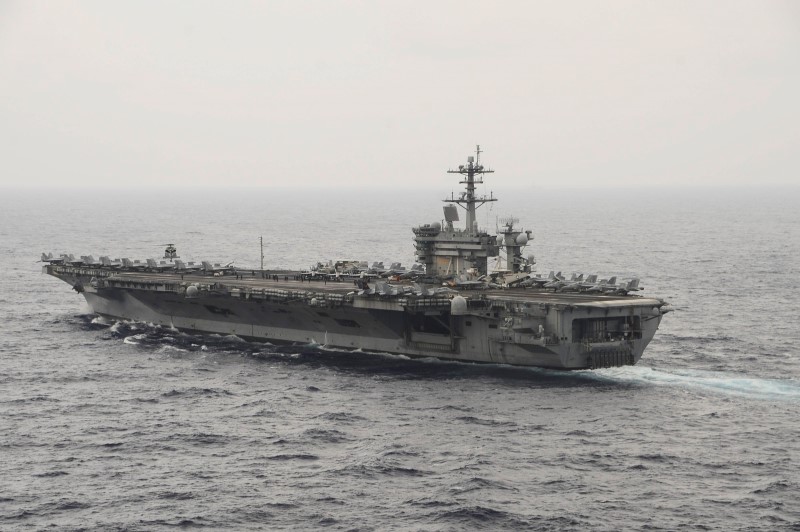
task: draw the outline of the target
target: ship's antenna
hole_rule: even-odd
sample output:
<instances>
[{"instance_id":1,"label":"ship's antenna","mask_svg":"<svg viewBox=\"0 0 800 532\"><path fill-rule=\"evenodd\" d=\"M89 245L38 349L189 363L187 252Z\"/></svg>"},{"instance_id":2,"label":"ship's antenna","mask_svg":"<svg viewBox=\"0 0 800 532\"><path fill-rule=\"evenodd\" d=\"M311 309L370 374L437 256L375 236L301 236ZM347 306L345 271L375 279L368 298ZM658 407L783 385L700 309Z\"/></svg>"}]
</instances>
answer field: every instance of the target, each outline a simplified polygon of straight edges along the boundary
<instances>
[{"instance_id":1,"label":"ship's antenna","mask_svg":"<svg viewBox=\"0 0 800 532\"><path fill-rule=\"evenodd\" d=\"M480 145L476 145L476 164L479 165L480 163L480 155L482 152L480 149Z\"/></svg>"},{"instance_id":2,"label":"ship's antenna","mask_svg":"<svg viewBox=\"0 0 800 532\"><path fill-rule=\"evenodd\" d=\"M493 212L493 203L490 203L488 209L486 213L486 226L489 227L489 224L490 216ZM484 195L485 198L486 196L486 187L484 182L482 192Z\"/></svg>"},{"instance_id":3,"label":"ship's antenna","mask_svg":"<svg viewBox=\"0 0 800 532\"><path fill-rule=\"evenodd\" d=\"M264 269L264 261L263 242L263 236L260 236L260 247L261 267L262 272Z\"/></svg>"},{"instance_id":4,"label":"ship's antenna","mask_svg":"<svg viewBox=\"0 0 800 532\"><path fill-rule=\"evenodd\" d=\"M476 209L487 202L492 202L497 200L491 195L487 198L485 194L478 197L475 193L476 185L483 185L483 174L493 173L492 170L484 168L475 157L469 156L466 165L460 165L457 170L448 170L448 173L452 173L461 174L463 177L459 184L466 185L466 191L461 193L457 200L452 194L450 198L443 201L450 203L455 203L466 210L466 226L465 230L469 233L473 233L477 230ZM478 158L481 152L480 146L476 145Z\"/></svg>"}]
</instances>

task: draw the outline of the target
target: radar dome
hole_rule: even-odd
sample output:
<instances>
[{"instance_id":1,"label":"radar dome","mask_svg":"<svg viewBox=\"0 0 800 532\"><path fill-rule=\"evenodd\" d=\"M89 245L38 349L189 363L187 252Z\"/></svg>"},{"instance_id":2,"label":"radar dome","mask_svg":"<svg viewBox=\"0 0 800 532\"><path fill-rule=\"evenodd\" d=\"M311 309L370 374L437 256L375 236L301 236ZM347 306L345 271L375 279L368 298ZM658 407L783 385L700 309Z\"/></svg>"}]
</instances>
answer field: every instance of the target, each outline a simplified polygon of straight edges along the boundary
<instances>
[{"instance_id":1,"label":"radar dome","mask_svg":"<svg viewBox=\"0 0 800 532\"><path fill-rule=\"evenodd\" d=\"M468 311L466 299L462 296L458 295L451 300L451 314L455 316L462 315L466 315Z\"/></svg>"},{"instance_id":2,"label":"radar dome","mask_svg":"<svg viewBox=\"0 0 800 532\"><path fill-rule=\"evenodd\" d=\"M524 233L520 233L516 238L516 244L520 246L525 245L528 243L528 238L526 234Z\"/></svg>"},{"instance_id":3,"label":"radar dome","mask_svg":"<svg viewBox=\"0 0 800 532\"><path fill-rule=\"evenodd\" d=\"M186 297L189 298L193 298L198 296L199 291L197 287L193 285L191 285L187 287L186 292Z\"/></svg>"},{"instance_id":4,"label":"radar dome","mask_svg":"<svg viewBox=\"0 0 800 532\"><path fill-rule=\"evenodd\" d=\"M431 227L437 231L441 231L441 223L437 222L433 222L435 223L431 224Z\"/></svg>"}]
</instances>

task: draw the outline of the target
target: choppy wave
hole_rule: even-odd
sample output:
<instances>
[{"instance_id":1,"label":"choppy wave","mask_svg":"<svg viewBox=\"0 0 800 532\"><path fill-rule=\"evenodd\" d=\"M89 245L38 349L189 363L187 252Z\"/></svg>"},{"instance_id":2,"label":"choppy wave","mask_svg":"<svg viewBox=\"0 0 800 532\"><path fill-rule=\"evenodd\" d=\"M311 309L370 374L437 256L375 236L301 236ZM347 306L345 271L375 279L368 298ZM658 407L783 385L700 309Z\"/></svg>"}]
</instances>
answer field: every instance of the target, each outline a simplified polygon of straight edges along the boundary
<instances>
[{"instance_id":1,"label":"choppy wave","mask_svg":"<svg viewBox=\"0 0 800 532\"><path fill-rule=\"evenodd\" d=\"M136 334L138 335L127 336L123 339L123 343L133 345L138 345L142 342L139 341L147 338L146 335L142 334Z\"/></svg>"},{"instance_id":2,"label":"choppy wave","mask_svg":"<svg viewBox=\"0 0 800 532\"><path fill-rule=\"evenodd\" d=\"M453 530L789 530L798 528L796 457L800 452L797 434L800 330L794 293L800 250L791 244L799 226L796 194L770 198L755 218L751 198L734 205L697 200L693 190L670 205L655 195L624 202L623 216L615 216L619 197L571 194L568 201L539 193L508 198L540 223L535 246L543 270L602 266L612 273L633 275L640 267L647 295L666 297L676 311L667 315L639 366L574 372L454 362L329 348L323 332L309 345L277 346L222 336L197 336L150 324L98 319L66 285L32 270L25 251L36 242L70 252L151 253L165 227L200 258L234 257L256 246L245 228L262 227L267 212L272 235L292 235L292 244L272 246L291 267L344 251L355 257L401 260L398 250L414 255L404 228L427 218L429 210L415 193L390 205L381 197L355 203L352 192L308 206L309 196L291 205L271 189L264 193L219 195L194 207L205 216L183 216L193 199L156 195L133 207L77 195L70 203L54 199L43 217L37 201L7 218L8 251L0 257L13 265L1 279L0 315L4 316L0 354L0 450L4 481L0 502L0 529L141 530L180 528L232 529ZM86 232L86 219L73 213L88 212L108 223ZM351 223L353 204L369 223Z\"/></svg>"}]
</instances>

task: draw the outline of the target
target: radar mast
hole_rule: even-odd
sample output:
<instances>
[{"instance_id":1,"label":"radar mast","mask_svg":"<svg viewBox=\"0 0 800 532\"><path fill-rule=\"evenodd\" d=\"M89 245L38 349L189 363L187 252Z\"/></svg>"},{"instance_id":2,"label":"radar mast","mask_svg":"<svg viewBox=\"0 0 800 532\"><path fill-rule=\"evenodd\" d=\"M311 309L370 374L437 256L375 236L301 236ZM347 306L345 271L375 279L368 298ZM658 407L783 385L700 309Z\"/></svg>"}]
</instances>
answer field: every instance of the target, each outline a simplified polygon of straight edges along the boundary
<instances>
[{"instance_id":1,"label":"radar mast","mask_svg":"<svg viewBox=\"0 0 800 532\"><path fill-rule=\"evenodd\" d=\"M448 170L447 173L461 174L464 178L459 182L466 185L466 192L462 193L457 198L452 192L450 198L443 199L444 202L456 204L466 210L466 230L469 232L477 232L476 209L487 202L498 201L492 194L477 196L475 192L475 186L483 183L483 174L494 173L494 171L483 166L480 162L480 145L476 145L476 157L469 156L466 165L459 165L458 170Z\"/></svg>"}]
</instances>

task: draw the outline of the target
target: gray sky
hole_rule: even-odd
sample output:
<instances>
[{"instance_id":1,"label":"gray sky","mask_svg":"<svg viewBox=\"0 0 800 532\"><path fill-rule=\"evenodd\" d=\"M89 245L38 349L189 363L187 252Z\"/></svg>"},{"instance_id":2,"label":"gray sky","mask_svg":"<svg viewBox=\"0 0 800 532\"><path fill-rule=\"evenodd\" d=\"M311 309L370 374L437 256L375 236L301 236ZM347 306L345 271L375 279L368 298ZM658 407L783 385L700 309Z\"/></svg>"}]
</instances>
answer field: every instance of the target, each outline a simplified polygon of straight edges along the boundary
<instances>
[{"instance_id":1,"label":"gray sky","mask_svg":"<svg viewBox=\"0 0 800 532\"><path fill-rule=\"evenodd\" d=\"M275 185L452 186L444 170L462 163L477 142L485 149L484 161L498 171L490 180L513 186L743 185L800 184L800 2L737 1L489 2L456 1L316 2L84 1L0 2L0 184L26 186L64 185L151 186Z\"/></svg>"}]
</instances>

